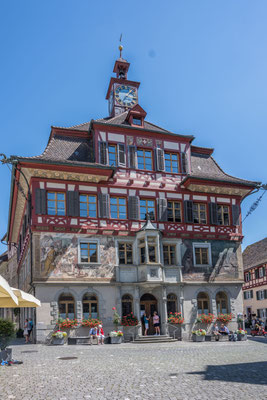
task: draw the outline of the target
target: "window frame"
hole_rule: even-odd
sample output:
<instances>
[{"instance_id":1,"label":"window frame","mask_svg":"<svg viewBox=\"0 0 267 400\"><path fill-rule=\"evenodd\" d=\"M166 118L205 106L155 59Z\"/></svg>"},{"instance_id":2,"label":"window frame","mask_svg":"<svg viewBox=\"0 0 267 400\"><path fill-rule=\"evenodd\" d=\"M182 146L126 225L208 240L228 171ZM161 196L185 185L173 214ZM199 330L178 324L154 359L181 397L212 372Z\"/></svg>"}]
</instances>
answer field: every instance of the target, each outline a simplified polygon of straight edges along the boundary
<instances>
[{"instance_id":1,"label":"window frame","mask_svg":"<svg viewBox=\"0 0 267 400\"><path fill-rule=\"evenodd\" d=\"M130 314L129 313L125 314L124 313L124 309L123 304L126 303L131 304L131 309L130 313L133 312L133 296L127 293L125 293L121 298L121 302L122 316L126 316ZM129 296L131 298L129 299L124 299L125 296Z\"/></svg>"},{"instance_id":2,"label":"window frame","mask_svg":"<svg viewBox=\"0 0 267 400\"><path fill-rule=\"evenodd\" d=\"M79 238L78 241L78 264L92 265L96 265L100 264L100 250L99 239ZM89 243L96 244L97 246L97 261L95 262L85 262L81 261L81 244L86 244L84 243Z\"/></svg>"},{"instance_id":3,"label":"window frame","mask_svg":"<svg viewBox=\"0 0 267 400\"><path fill-rule=\"evenodd\" d=\"M137 168L137 169L147 171L154 171L154 165L153 152L152 150L140 147L137 147L136 150ZM145 152L150 152L151 156L151 169L147 169L146 166L146 161ZM142 156L144 168L140 168L139 165L139 158L138 151L142 151L143 152L143 156Z\"/></svg>"},{"instance_id":4,"label":"window frame","mask_svg":"<svg viewBox=\"0 0 267 400\"><path fill-rule=\"evenodd\" d=\"M110 216L111 219L127 220L128 216L128 206L127 208L128 203L127 202L127 198L124 196L110 196L109 198ZM115 206L115 204L111 204L111 200L114 199L118 200L117 201L116 205L117 213L117 217L113 217L112 215L111 206ZM119 215L119 207L121 206L125 207L125 218L120 218ZM121 199L125 200L125 205L120 205L119 202L120 198Z\"/></svg>"},{"instance_id":5,"label":"window frame","mask_svg":"<svg viewBox=\"0 0 267 400\"><path fill-rule=\"evenodd\" d=\"M209 243L193 243L193 256L194 266L197 267L201 267L212 266L212 261L211 248L211 244ZM200 248L202 249L204 248L208 250L208 264L197 264L196 261L196 257L195 250L196 248Z\"/></svg>"},{"instance_id":6,"label":"window frame","mask_svg":"<svg viewBox=\"0 0 267 400\"><path fill-rule=\"evenodd\" d=\"M85 318L84 315L84 307L83 309L84 304L89 304L89 318L98 318L99 316L99 307L98 296L93 293L86 293L83 295L82 302L82 306L83 318ZM97 315L96 317L92 317L92 304L97 304ZM97 300L84 300L84 298L86 295L97 298L95 299Z\"/></svg>"},{"instance_id":7,"label":"window frame","mask_svg":"<svg viewBox=\"0 0 267 400\"><path fill-rule=\"evenodd\" d=\"M79 217L82 218L97 218L98 216L98 199L96 194L84 193L79 193ZM89 197L93 197L95 198L96 212L96 216L90 216L89 213L90 212L89 207L90 204L95 204L88 201L88 199ZM81 210L80 205L81 203L86 204L86 208L87 216L81 216ZM86 196L87 200L86 202L81 202L80 200L80 196Z\"/></svg>"},{"instance_id":8,"label":"window frame","mask_svg":"<svg viewBox=\"0 0 267 400\"><path fill-rule=\"evenodd\" d=\"M197 315L206 314L207 316L210 312L211 308L210 300L210 297L208 293L203 291L200 291L197 296ZM208 305L208 311L207 315L204 311L205 309L203 306L203 302L206 301L207 301ZM199 298L199 296L202 292L203 293L206 295L206 298ZM201 308L201 312L199 312L200 308L199 307L199 302L201 302L202 303Z\"/></svg>"},{"instance_id":9,"label":"window frame","mask_svg":"<svg viewBox=\"0 0 267 400\"><path fill-rule=\"evenodd\" d=\"M177 152L164 151L164 158L165 168L165 172L170 173L177 174L181 173L180 158L180 154L179 152L175 153ZM166 167L166 162L166 157L165 157L167 154L170 155L170 160L167 160L168 161L170 161L171 167L171 171L168 171ZM175 160L172 160L172 156L177 156L177 166L178 171L176 172L173 171L173 163L176 162Z\"/></svg>"},{"instance_id":10,"label":"window frame","mask_svg":"<svg viewBox=\"0 0 267 400\"><path fill-rule=\"evenodd\" d=\"M69 304L73 304L74 308L74 312L70 314L74 314L74 320L76 317L76 304L74 296L70 293L61 293L58 298L57 305L58 303L58 314L59 318L61 314L60 311L60 304L65 304L65 318L70 318L68 317L69 313L69 309L68 311ZM63 296L67 296L67 295L71 296L73 300L74 301L68 300L61 300L59 299Z\"/></svg>"},{"instance_id":11,"label":"window frame","mask_svg":"<svg viewBox=\"0 0 267 400\"><path fill-rule=\"evenodd\" d=\"M134 253L133 248L133 244L132 242L122 241L118 241L118 264L121 265L133 265L134 261L133 259ZM131 246L131 250L132 262L130 263L127 262L127 250L127 245L129 245ZM119 256L120 250L120 245L123 245L124 247L123 252L124 250L124 261L126 261L126 262L122 263L120 263L120 254Z\"/></svg>"},{"instance_id":12,"label":"window frame","mask_svg":"<svg viewBox=\"0 0 267 400\"><path fill-rule=\"evenodd\" d=\"M174 312L178 312L177 295L174 293L169 293L167 296L167 314L169 317L170 313ZM171 309L171 308L173 308L169 306L171 305L174 304L174 308L172 312ZM173 298L170 297L173 296Z\"/></svg>"},{"instance_id":13,"label":"window frame","mask_svg":"<svg viewBox=\"0 0 267 400\"><path fill-rule=\"evenodd\" d=\"M167 199L167 222L180 223L184 222L183 221L183 217L182 216L183 214L182 201L172 200ZM180 221L175 221L175 205L176 203L180 205ZM169 220L169 210L171 210L172 214L172 220ZM172 205L171 209L168 205L169 205L170 202Z\"/></svg>"},{"instance_id":14,"label":"window frame","mask_svg":"<svg viewBox=\"0 0 267 400\"><path fill-rule=\"evenodd\" d=\"M193 216L193 223L196 224L203 225L207 225L208 221L207 216L207 205L206 203L198 202L193 201L193 210L192 208ZM200 222L201 220L200 215L202 211L200 210L200 206L204 206L205 208L205 222ZM195 219L194 214L195 212L194 207L197 206L198 222L195 222Z\"/></svg>"},{"instance_id":15,"label":"window frame","mask_svg":"<svg viewBox=\"0 0 267 400\"><path fill-rule=\"evenodd\" d=\"M67 213L66 200L66 192L64 191L56 191L48 190L46 193L46 201L47 211L47 215L52 216L58 216L65 217ZM55 207L56 213L54 214L49 214L49 210L48 201L52 201L55 202ZM59 215L57 212L58 209L57 204L58 202L62 203L64 202L64 211L64 215ZM55 194L55 200L48 199L49 192ZM64 195L64 200L57 200L57 194Z\"/></svg>"},{"instance_id":16,"label":"window frame","mask_svg":"<svg viewBox=\"0 0 267 400\"><path fill-rule=\"evenodd\" d=\"M117 144L113 143L109 143L108 141L107 146L108 161L108 165L110 166L114 166L117 167L118 165L118 149ZM109 149L110 147L114 147L115 149L115 166L114 164L110 164L110 153ZM113 154L112 152L111 154Z\"/></svg>"},{"instance_id":17,"label":"window frame","mask_svg":"<svg viewBox=\"0 0 267 400\"><path fill-rule=\"evenodd\" d=\"M166 265L172 266L173 265L177 265L177 261L176 252L177 254L176 244L170 243L164 243L162 244L163 248L163 264ZM171 256L170 247L174 247L174 253L173 251L174 257L174 263L168 262L169 263L165 263L165 260L164 253L167 253L164 251L164 247L168 247L168 261L172 260L171 259Z\"/></svg>"},{"instance_id":18,"label":"window frame","mask_svg":"<svg viewBox=\"0 0 267 400\"><path fill-rule=\"evenodd\" d=\"M217 222L219 226L230 226L230 207L228 205L224 204L217 204L217 209L216 207L217 215ZM225 206L228 210L228 224L225 223L224 211L223 210L223 209ZM221 217L222 223L221 225L219 222L219 216ZM218 207L221 207L221 211L219 211Z\"/></svg>"},{"instance_id":19,"label":"window frame","mask_svg":"<svg viewBox=\"0 0 267 400\"><path fill-rule=\"evenodd\" d=\"M147 202L149 201L153 201L154 203L154 219L150 219L153 221L156 221L157 220L156 209L156 200L153 198L145 198L141 197L139 200L139 216L141 221L145 221L146 220L146 216L143 220L141 217L141 207L145 207L143 206L141 206L141 202L144 201L146 201L146 211L145 216L148 212L148 207Z\"/></svg>"},{"instance_id":20,"label":"window frame","mask_svg":"<svg viewBox=\"0 0 267 400\"><path fill-rule=\"evenodd\" d=\"M226 303L226 312L225 312L227 315L229 312L229 304L228 297L227 293L226 293L222 290L220 290L220 291L216 293L215 299L216 305L217 314L220 313L224 313L223 310L222 303L224 300ZM218 308L218 304L219 306L219 311ZM220 295L223 294L224 296Z\"/></svg>"}]
</instances>

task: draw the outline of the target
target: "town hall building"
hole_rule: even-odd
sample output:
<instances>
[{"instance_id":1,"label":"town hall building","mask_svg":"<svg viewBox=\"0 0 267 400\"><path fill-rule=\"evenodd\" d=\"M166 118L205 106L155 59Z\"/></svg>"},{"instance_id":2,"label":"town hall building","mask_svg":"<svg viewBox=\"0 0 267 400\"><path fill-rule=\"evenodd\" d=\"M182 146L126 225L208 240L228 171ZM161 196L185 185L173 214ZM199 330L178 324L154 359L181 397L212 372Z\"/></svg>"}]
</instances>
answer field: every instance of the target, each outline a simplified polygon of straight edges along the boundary
<instances>
[{"instance_id":1,"label":"town hall building","mask_svg":"<svg viewBox=\"0 0 267 400\"><path fill-rule=\"evenodd\" d=\"M194 138L164 129L149 122L139 99L139 83L128 79L129 63L121 57L115 61L114 76L110 80L106 97L109 109L108 117L69 127L52 127L47 146L41 155L33 157L13 157L11 198L7 238L9 262L16 265L19 288L35 295L43 305L36 310L36 339L42 343L54 327L58 317L82 320L91 316L101 319L106 333L112 329L112 308L116 307L121 316L133 313L139 320L145 310L150 316L156 309L160 315L161 333L168 334L168 316L170 312L180 311L184 318L183 337L189 337L197 315L204 313L232 313L236 316L243 310L242 297L243 269L241 247L242 236L241 215L241 202L258 184L231 176L221 169L212 156L214 150L193 145Z\"/></svg>"}]
</instances>

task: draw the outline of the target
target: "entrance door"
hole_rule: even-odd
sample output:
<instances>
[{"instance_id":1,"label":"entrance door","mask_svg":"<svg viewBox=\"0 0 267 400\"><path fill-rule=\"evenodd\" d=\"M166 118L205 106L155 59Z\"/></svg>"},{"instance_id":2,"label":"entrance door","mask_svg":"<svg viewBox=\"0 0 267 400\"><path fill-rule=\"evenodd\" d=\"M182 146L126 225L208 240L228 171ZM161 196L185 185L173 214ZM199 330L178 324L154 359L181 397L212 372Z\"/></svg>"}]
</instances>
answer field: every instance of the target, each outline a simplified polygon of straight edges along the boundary
<instances>
[{"instance_id":1,"label":"entrance door","mask_svg":"<svg viewBox=\"0 0 267 400\"><path fill-rule=\"evenodd\" d=\"M141 297L140 302L140 306L141 318L143 315L145 311L147 316L150 316L149 325L148 335L152 335L156 332L155 331L153 324L153 318L154 311L158 311L157 306L157 301L155 297L153 295L149 294L145 294ZM144 326L142 322L142 332L144 335Z\"/></svg>"}]
</instances>

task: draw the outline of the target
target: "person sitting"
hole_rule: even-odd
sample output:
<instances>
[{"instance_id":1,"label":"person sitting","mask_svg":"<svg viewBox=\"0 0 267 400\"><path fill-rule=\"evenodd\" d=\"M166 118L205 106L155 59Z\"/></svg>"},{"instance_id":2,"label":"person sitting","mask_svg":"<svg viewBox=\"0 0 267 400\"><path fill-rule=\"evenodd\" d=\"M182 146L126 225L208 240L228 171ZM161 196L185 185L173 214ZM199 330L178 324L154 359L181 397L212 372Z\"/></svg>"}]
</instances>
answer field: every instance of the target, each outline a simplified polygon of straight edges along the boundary
<instances>
[{"instance_id":1,"label":"person sitting","mask_svg":"<svg viewBox=\"0 0 267 400\"><path fill-rule=\"evenodd\" d=\"M102 344L104 344L104 332L101 324L99 324L97 330L97 336L99 340L98 341L98 345L100 340L100 344L104 345Z\"/></svg>"},{"instance_id":2,"label":"person sitting","mask_svg":"<svg viewBox=\"0 0 267 400\"><path fill-rule=\"evenodd\" d=\"M215 337L215 341L219 341L219 336L220 336L218 324L216 322L214 326L213 334Z\"/></svg>"},{"instance_id":3,"label":"person sitting","mask_svg":"<svg viewBox=\"0 0 267 400\"><path fill-rule=\"evenodd\" d=\"M225 335L229 335L230 332L227 326L223 324L222 323L219 331L220 334Z\"/></svg>"},{"instance_id":4,"label":"person sitting","mask_svg":"<svg viewBox=\"0 0 267 400\"><path fill-rule=\"evenodd\" d=\"M97 334L97 327L92 327L89 332L90 340L90 344L92 344L92 339L96 339L97 340L97 344L99 344L99 338Z\"/></svg>"}]
</instances>

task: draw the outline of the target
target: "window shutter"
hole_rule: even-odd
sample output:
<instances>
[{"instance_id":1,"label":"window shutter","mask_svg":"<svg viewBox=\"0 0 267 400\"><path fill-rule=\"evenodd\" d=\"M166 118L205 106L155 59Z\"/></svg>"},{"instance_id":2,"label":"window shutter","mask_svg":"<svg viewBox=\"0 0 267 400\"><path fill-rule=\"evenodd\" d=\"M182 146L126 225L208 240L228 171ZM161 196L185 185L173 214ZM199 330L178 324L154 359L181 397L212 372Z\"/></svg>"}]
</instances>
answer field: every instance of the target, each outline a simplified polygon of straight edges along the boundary
<instances>
[{"instance_id":1,"label":"window shutter","mask_svg":"<svg viewBox=\"0 0 267 400\"><path fill-rule=\"evenodd\" d=\"M99 156L100 164L102 164L106 165L107 163L107 143L105 142L100 141L99 144Z\"/></svg>"},{"instance_id":2,"label":"window shutter","mask_svg":"<svg viewBox=\"0 0 267 400\"><path fill-rule=\"evenodd\" d=\"M256 295L257 300L260 300L259 290L258 292L257 290Z\"/></svg>"},{"instance_id":3,"label":"window shutter","mask_svg":"<svg viewBox=\"0 0 267 400\"><path fill-rule=\"evenodd\" d=\"M79 216L79 192L77 191L67 191L67 214L68 216L77 217Z\"/></svg>"},{"instance_id":4,"label":"window shutter","mask_svg":"<svg viewBox=\"0 0 267 400\"><path fill-rule=\"evenodd\" d=\"M267 290L265 288L264 293L264 299L267 299Z\"/></svg>"},{"instance_id":5,"label":"window shutter","mask_svg":"<svg viewBox=\"0 0 267 400\"><path fill-rule=\"evenodd\" d=\"M193 202L189 200L185 200L187 201L184 201L184 214L185 222L188 223L193 223Z\"/></svg>"},{"instance_id":6,"label":"window shutter","mask_svg":"<svg viewBox=\"0 0 267 400\"><path fill-rule=\"evenodd\" d=\"M99 217L102 218L109 218L109 196L110 195L101 193L100 195L99 193Z\"/></svg>"},{"instance_id":7,"label":"window shutter","mask_svg":"<svg viewBox=\"0 0 267 400\"><path fill-rule=\"evenodd\" d=\"M262 267L262 276L264 277L266 275L266 271L265 267Z\"/></svg>"},{"instance_id":8,"label":"window shutter","mask_svg":"<svg viewBox=\"0 0 267 400\"><path fill-rule=\"evenodd\" d=\"M29 224L30 226L31 222L31 203L32 199L31 194L28 195L27 206L27 225Z\"/></svg>"},{"instance_id":9,"label":"window shutter","mask_svg":"<svg viewBox=\"0 0 267 400\"><path fill-rule=\"evenodd\" d=\"M181 172L185 174L189 173L188 172L188 167L187 154L184 152L182 152L181 155Z\"/></svg>"},{"instance_id":10,"label":"window shutter","mask_svg":"<svg viewBox=\"0 0 267 400\"><path fill-rule=\"evenodd\" d=\"M259 277L259 270L257 269L255 269L255 279L258 279Z\"/></svg>"},{"instance_id":11,"label":"window shutter","mask_svg":"<svg viewBox=\"0 0 267 400\"><path fill-rule=\"evenodd\" d=\"M244 300L246 300L246 292L243 293Z\"/></svg>"},{"instance_id":12,"label":"window shutter","mask_svg":"<svg viewBox=\"0 0 267 400\"><path fill-rule=\"evenodd\" d=\"M137 168L136 155L136 147L134 146L129 146L129 168L135 169Z\"/></svg>"},{"instance_id":13,"label":"window shutter","mask_svg":"<svg viewBox=\"0 0 267 400\"><path fill-rule=\"evenodd\" d=\"M210 202L209 205L209 212L210 220L210 224L215 225L219 224L218 223L217 205L215 202Z\"/></svg>"},{"instance_id":14,"label":"window shutter","mask_svg":"<svg viewBox=\"0 0 267 400\"><path fill-rule=\"evenodd\" d=\"M167 221L167 199L163 198L159 198L158 201L158 211L159 221Z\"/></svg>"},{"instance_id":15,"label":"window shutter","mask_svg":"<svg viewBox=\"0 0 267 400\"><path fill-rule=\"evenodd\" d=\"M156 158L157 170L159 171L163 171L165 170L165 166L164 153L163 149L159 148L156 148Z\"/></svg>"},{"instance_id":16,"label":"window shutter","mask_svg":"<svg viewBox=\"0 0 267 400\"><path fill-rule=\"evenodd\" d=\"M240 214L240 209L238 205L232 205L232 219L233 225L239 226L240 224L239 220Z\"/></svg>"},{"instance_id":17,"label":"window shutter","mask_svg":"<svg viewBox=\"0 0 267 400\"><path fill-rule=\"evenodd\" d=\"M253 297L253 290L250 290L250 296L252 300Z\"/></svg>"},{"instance_id":18,"label":"window shutter","mask_svg":"<svg viewBox=\"0 0 267 400\"><path fill-rule=\"evenodd\" d=\"M139 197L137 196L129 196L128 201L128 207L129 219L132 220L139 220Z\"/></svg>"},{"instance_id":19,"label":"window shutter","mask_svg":"<svg viewBox=\"0 0 267 400\"><path fill-rule=\"evenodd\" d=\"M46 213L46 190L44 189L36 188L35 191L35 213L38 214L45 215Z\"/></svg>"},{"instance_id":20,"label":"window shutter","mask_svg":"<svg viewBox=\"0 0 267 400\"><path fill-rule=\"evenodd\" d=\"M121 166L125 167L126 165L125 149L125 145L120 143L119 143L117 147L117 149L118 155L117 153L118 161L118 165Z\"/></svg>"}]
</instances>

